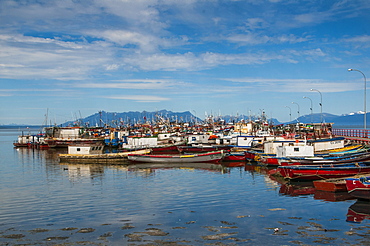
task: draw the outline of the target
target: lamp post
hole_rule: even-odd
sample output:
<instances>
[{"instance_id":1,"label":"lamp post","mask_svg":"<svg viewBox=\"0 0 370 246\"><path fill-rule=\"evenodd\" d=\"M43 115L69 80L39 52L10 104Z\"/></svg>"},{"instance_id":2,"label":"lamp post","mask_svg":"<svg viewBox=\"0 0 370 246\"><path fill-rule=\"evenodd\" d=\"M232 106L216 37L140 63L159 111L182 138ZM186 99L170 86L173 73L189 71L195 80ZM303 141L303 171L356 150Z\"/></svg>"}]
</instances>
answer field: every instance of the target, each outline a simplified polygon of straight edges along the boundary
<instances>
[{"instance_id":1,"label":"lamp post","mask_svg":"<svg viewBox=\"0 0 370 246\"><path fill-rule=\"evenodd\" d=\"M296 104L298 107L298 112L297 110L298 115L297 122L299 122L300 112L300 107L298 103L294 102L292 102L292 104Z\"/></svg>"},{"instance_id":2,"label":"lamp post","mask_svg":"<svg viewBox=\"0 0 370 246\"><path fill-rule=\"evenodd\" d=\"M348 69L348 71L355 71L359 72L363 75L364 79L364 128L366 131L366 112L367 114L366 107L366 78L365 74L361 71L356 69L350 69L352 68Z\"/></svg>"},{"instance_id":3,"label":"lamp post","mask_svg":"<svg viewBox=\"0 0 370 246\"><path fill-rule=\"evenodd\" d=\"M290 112L289 114L290 116L290 123L291 121L291 108L287 106L284 107L289 108Z\"/></svg>"},{"instance_id":4,"label":"lamp post","mask_svg":"<svg viewBox=\"0 0 370 246\"><path fill-rule=\"evenodd\" d=\"M320 114L321 118L321 125L323 122L322 107L322 95L320 91L316 89L310 89L310 91L316 91L320 94L320 98L321 100L319 106L320 104L321 112Z\"/></svg>"},{"instance_id":5,"label":"lamp post","mask_svg":"<svg viewBox=\"0 0 370 246\"><path fill-rule=\"evenodd\" d=\"M313 103L311 98L305 96L302 98L307 99L309 99L311 103L310 112L311 110L311 125L313 122L313 117L312 119L313 115Z\"/></svg>"}]
</instances>

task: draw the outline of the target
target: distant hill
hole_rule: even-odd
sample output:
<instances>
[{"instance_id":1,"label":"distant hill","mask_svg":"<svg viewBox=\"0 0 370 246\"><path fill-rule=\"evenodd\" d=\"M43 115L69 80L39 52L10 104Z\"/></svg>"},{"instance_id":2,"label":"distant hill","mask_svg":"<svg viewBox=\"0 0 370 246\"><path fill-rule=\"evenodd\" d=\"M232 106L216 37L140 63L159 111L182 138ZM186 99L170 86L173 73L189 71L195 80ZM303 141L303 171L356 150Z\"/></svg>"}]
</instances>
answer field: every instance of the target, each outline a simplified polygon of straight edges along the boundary
<instances>
[{"instance_id":1,"label":"distant hill","mask_svg":"<svg viewBox=\"0 0 370 246\"><path fill-rule=\"evenodd\" d=\"M161 111L151 112L146 111L140 112L136 111L124 112L120 113L116 112L111 112L101 111L85 118L79 119L61 124L61 126L71 126L75 125L90 126L105 126L103 125L117 126L121 124L132 124L140 122L141 123L148 121L152 121L160 119L164 119L173 122L202 122L203 120L197 117L188 111L182 112L175 112L164 110L159 110ZM221 119L227 123L232 122L237 122L241 120L241 119L248 120L248 116L242 115L236 117L226 115L228 116L213 116L213 120L217 121ZM268 120L274 124L280 124L279 120L273 119ZM252 118L253 121L257 118Z\"/></svg>"},{"instance_id":2,"label":"distant hill","mask_svg":"<svg viewBox=\"0 0 370 246\"><path fill-rule=\"evenodd\" d=\"M341 116L325 113L323 113L323 122L330 123L334 123L334 127L338 128L343 127L351 127L358 128L363 127L364 121L364 113L358 112L360 113L355 113L340 115ZM319 112L318 114L308 115L306 115L299 117L299 122L306 123L312 123L310 122L316 123L321 122L321 115ZM366 115L366 123L370 128L370 116L368 112ZM298 121L292 121L293 123Z\"/></svg>"},{"instance_id":3,"label":"distant hill","mask_svg":"<svg viewBox=\"0 0 370 246\"><path fill-rule=\"evenodd\" d=\"M61 124L58 126L72 126L76 125L87 126L103 126L108 125L114 127L123 124L132 124L140 122L151 121L162 119L170 120L172 122L202 122L203 120L188 111L182 112L175 112L164 110L152 112L143 111L141 112L137 111L121 112L122 113L101 111L89 116L85 118L78 119ZM327 113L323 113L322 116L323 122L328 123L334 123L334 128L363 128L364 116L363 112L358 112L354 113L339 115L335 115ZM214 121L223 120L227 123L232 122L238 122L242 119L248 121L250 116L243 115L233 116L228 115L224 116L213 116ZM302 123L321 123L321 114L319 113L309 115L302 115L298 120ZM273 118L267 120L274 125L282 124L297 123L297 118L289 122L279 122L277 119ZM26 127L29 125L21 124L12 124L10 125L0 125L0 128L15 128ZM370 116L367 112L367 125L370 129ZM252 115L251 120L259 119ZM30 126L33 127L39 128L43 126Z\"/></svg>"},{"instance_id":4,"label":"distant hill","mask_svg":"<svg viewBox=\"0 0 370 246\"><path fill-rule=\"evenodd\" d=\"M200 122L203 120L188 111L182 112L175 112L164 110L153 112L144 111L140 112L138 111L122 112L123 113L101 111L85 118L63 123L62 126L80 125L99 126L109 125L114 126L120 125L120 123L128 124L141 123L148 121L153 121L160 118L169 120L172 122ZM338 128L343 127L349 127L360 128L363 126L364 114L360 112L359 113L355 113L340 115L335 115L327 113L322 113L322 119L324 123L334 123L334 127ZM298 120L302 123L321 123L321 116L320 112L315 114L303 115ZM236 116L231 116L227 115L225 116L215 116L213 117L215 121L222 119L227 123L232 122L237 122L243 119L245 120L249 120L249 116L242 115ZM297 119L293 120L290 122L280 122L276 119L272 118L267 120L275 125L282 124L296 123ZM370 128L370 116L367 112L367 124ZM256 120L256 117L252 117L252 120Z\"/></svg>"},{"instance_id":5,"label":"distant hill","mask_svg":"<svg viewBox=\"0 0 370 246\"><path fill-rule=\"evenodd\" d=\"M85 118L79 119L74 120L76 121L70 121L62 124L62 126L80 125L87 126L103 126L107 125L112 126L117 126L123 124L131 124L140 123L162 119L168 119L171 121L176 122L174 121L183 122L200 121L202 120L196 117L188 111L184 112L175 112L164 110L153 112L142 111L144 112L135 111L123 112L122 113L101 111Z\"/></svg>"}]
</instances>

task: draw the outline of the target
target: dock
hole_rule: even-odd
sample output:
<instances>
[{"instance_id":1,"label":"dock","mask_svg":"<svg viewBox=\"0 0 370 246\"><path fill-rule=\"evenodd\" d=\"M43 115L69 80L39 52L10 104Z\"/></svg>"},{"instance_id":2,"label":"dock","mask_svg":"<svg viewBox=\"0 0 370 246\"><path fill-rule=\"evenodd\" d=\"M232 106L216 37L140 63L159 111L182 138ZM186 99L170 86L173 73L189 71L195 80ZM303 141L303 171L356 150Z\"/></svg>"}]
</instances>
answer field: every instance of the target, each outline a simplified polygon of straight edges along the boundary
<instances>
[{"instance_id":1,"label":"dock","mask_svg":"<svg viewBox=\"0 0 370 246\"><path fill-rule=\"evenodd\" d=\"M355 144L364 144L370 146L370 130L364 129L334 129L336 128L332 129L332 134L336 136L337 137L344 137L348 140Z\"/></svg>"}]
</instances>

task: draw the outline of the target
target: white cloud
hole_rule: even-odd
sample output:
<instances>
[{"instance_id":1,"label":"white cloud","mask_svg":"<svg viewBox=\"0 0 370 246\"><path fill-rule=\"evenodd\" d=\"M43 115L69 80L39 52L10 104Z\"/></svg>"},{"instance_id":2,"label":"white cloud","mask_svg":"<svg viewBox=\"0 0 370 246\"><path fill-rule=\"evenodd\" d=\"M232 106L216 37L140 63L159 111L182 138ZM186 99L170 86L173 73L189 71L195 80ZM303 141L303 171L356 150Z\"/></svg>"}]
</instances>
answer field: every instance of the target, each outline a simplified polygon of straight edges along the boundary
<instances>
[{"instance_id":1,"label":"white cloud","mask_svg":"<svg viewBox=\"0 0 370 246\"><path fill-rule=\"evenodd\" d=\"M181 82L177 82L177 83L171 80L151 79L152 80L146 79L134 79L130 80L124 80L111 82L99 83L75 83L72 87L79 88L94 88L117 89L145 89L143 90L161 89L172 88L181 84L184 84Z\"/></svg>"},{"instance_id":2,"label":"white cloud","mask_svg":"<svg viewBox=\"0 0 370 246\"><path fill-rule=\"evenodd\" d=\"M1 51L0 56L2 63L0 67L0 77L4 78L23 79L40 79L44 78L59 79L71 79L73 80L85 78L94 68L101 66L105 63L109 63L109 48L99 42L94 43L61 41L63 40L48 38L29 37L29 36L4 34L0 36L0 47Z\"/></svg>"},{"instance_id":3,"label":"white cloud","mask_svg":"<svg viewBox=\"0 0 370 246\"><path fill-rule=\"evenodd\" d=\"M238 43L240 45L247 45L266 44L271 43L271 44L292 43L298 43L305 42L309 40L309 37L298 37L293 34L289 34L289 35L284 34L279 36L272 36L262 35L254 33L249 33L247 34L242 34L232 35L226 38L225 39L230 42L234 43Z\"/></svg>"},{"instance_id":4,"label":"white cloud","mask_svg":"<svg viewBox=\"0 0 370 246\"><path fill-rule=\"evenodd\" d=\"M370 42L370 36L368 35L364 35L360 36L357 36L349 38L344 38L343 41L348 42L358 43L362 43L369 44Z\"/></svg>"},{"instance_id":5,"label":"white cloud","mask_svg":"<svg viewBox=\"0 0 370 246\"><path fill-rule=\"evenodd\" d=\"M258 18L248 18L245 25L246 25L247 29L251 30L260 29L265 29L268 25L266 21L264 19L260 18L256 17Z\"/></svg>"},{"instance_id":6,"label":"white cloud","mask_svg":"<svg viewBox=\"0 0 370 246\"><path fill-rule=\"evenodd\" d=\"M260 53L262 54L226 54L207 52L199 55L190 52L183 54L165 54L163 53L144 56L141 55L137 56L126 57L122 60L127 64L142 70L151 71L155 71L159 70L168 71L185 70L194 71L207 69L216 67L220 65L243 64L261 64L269 62L273 60L284 60L290 63L290 60L281 55Z\"/></svg>"},{"instance_id":7,"label":"white cloud","mask_svg":"<svg viewBox=\"0 0 370 246\"><path fill-rule=\"evenodd\" d=\"M151 102L158 102L170 100L170 98L161 97L157 96L145 95L126 95L124 96L106 96L103 98L122 100L130 100L138 102L146 102L144 103Z\"/></svg>"},{"instance_id":8,"label":"white cloud","mask_svg":"<svg viewBox=\"0 0 370 246\"><path fill-rule=\"evenodd\" d=\"M253 78L223 78L223 80L238 83L247 83L253 85L254 90L263 91L291 92L310 92L310 89L314 88L326 93L341 92L351 91L355 90L360 89L360 86L351 84L346 81L342 82L331 82L318 79L275 79Z\"/></svg>"},{"instance_id":9,"label":"white cloud","mask_svg":"<svg viewBox=\"0 0 370 246\"><path fill-rule=\"evenodd\" d=\"M102 38L107 41L117 44L123 47L127 45L134 45L139 47L133 49L139 50L145 52L154 52L158 50L159 46L165 46L163 47L169 46L169 40L164 40L159 37L148 34L141 33L133 31L123 30L107 30L103 31L97 30L95 31L87 31L86 34L95 37Z\"/></svg>"}]
</instances>

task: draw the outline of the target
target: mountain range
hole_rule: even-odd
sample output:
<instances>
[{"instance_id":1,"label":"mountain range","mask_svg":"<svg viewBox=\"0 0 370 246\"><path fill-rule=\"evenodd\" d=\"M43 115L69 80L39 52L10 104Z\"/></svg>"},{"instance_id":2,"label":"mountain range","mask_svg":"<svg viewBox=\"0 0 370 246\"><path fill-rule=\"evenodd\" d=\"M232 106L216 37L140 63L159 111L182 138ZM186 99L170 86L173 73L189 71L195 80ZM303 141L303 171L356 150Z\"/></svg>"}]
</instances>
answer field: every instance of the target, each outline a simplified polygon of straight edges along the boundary
<instances>
[{"instance_id":1,"label":"mountain range","mask_svg":"<svg viewBox=\"0 0 370 246\"><path fill-rule=\"evenodd\" d=\"M74 120L75 121L69 121L59 125L60 126L71 126L75 125L90 126L117 126L123 124L132 124L140 122L159 120L169 120L172 122L202 122L203 120L195 115L188 111L182 112L175 112L163 110L153 112L143 111L141 112L137 111L121 112L123 113L100 111L87 117ZM303 123L318 123L322 122L329 123L334 123L334 128L362 128L364 124L364 113L362 112L339 115L335 115L327 113L320 114L320 113L305 115L301 116L297 119L292 120L288 122L281 122L274 118L266 119L274 125L283 124L287 124L300 122ZM246 121L251 120L256 120L262 118L259 116L249 116L243 115L233 116L228 115L224 116L209 116L213 121L223 120L227 123L232 122L237 122L243 119ZM24 124L14 124L10 125L0 125L0 127L11 127L28 126ZM370 126L370 116L367 112L367 125Z\"/></svg>"},{"instance_id":2,"label":"mountain range","mask_svg":"<svg viewBox=\"0 0 370 246\"><path fill-rule=\"evenodd\" d=\"M173 122L175 121L182 122L202 122L200 118L188 111L182 112L175 112L164 110L152 112L144 111L140 112L136 111L124 112L121 113L101 111L82 119L77 119L74 121L63 123L62 126L74 125L76 124L94 126L115 125L140 122L157 120L160 119L167 119ZM281 122L274 118L268 119L268 121L275 125L280 124L285 124L301 122L302 123L318 123L322 122L329 123L334 123L334 127L338 128L343 127L347 127L362 128L364 121L364 112L358 112L356 113L344 114L339 116L327 113L323 113L322 115L319 113L300 116L300 117L289 122ZM226 122L237 122L242 119L247 120L255 120L259 118L255 116L251 117L244 115L233 116L228 115L224 116L210 116L214 121L222 119ZM367 125L370 125L370 120L369 113L367 113Z\"/></svg>"}]
</instances>

